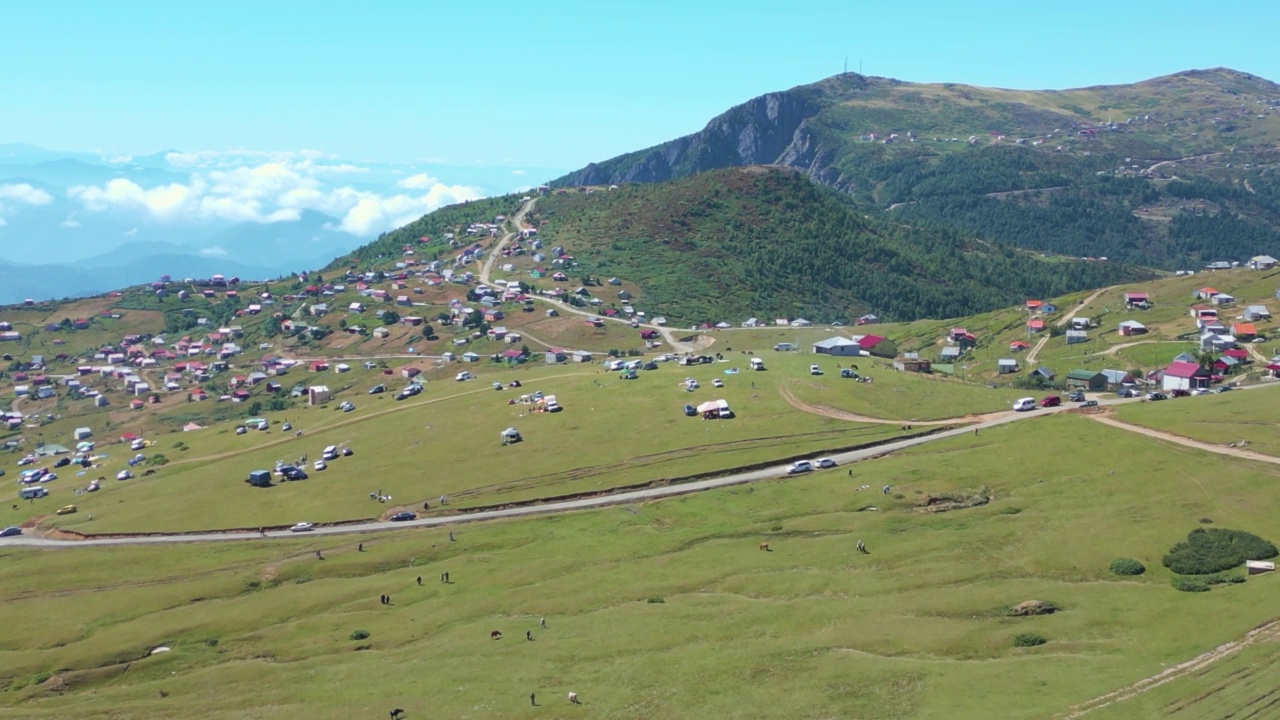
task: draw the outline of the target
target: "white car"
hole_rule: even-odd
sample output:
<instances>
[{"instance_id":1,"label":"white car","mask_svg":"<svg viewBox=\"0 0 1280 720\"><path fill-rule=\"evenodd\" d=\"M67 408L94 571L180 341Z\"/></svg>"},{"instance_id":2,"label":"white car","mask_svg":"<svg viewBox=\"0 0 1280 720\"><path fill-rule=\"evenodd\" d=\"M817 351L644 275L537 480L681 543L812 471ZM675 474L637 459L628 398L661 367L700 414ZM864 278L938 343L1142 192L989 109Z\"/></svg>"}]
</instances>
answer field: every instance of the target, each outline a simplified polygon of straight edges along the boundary
<instances>
[{"instance_id":1,"label":"white car","mask_svg":"<svg viewBox=\"0 0 1280 720\"><path fill-rule=\"evenodd\" d=\"M458 373L455 378L456 381L465 381L473 379L474 376L468 371L464 371Z\"/></svg>"},{"instance_id":2,"label":"white car","mask_svg":"<svg viewBox=\"0 0 1280 720\"><path fill-rule=\"evenodd\" d=\"M787 474L799 474L809 472L813 470L813 466L811 462L807 461L796 461L786 470Z\"/></svg>"},{"instance_id":3,"label":"white car","mask_svg":"<svg viewBox=\"0 0 1280 720\"><path fill-rule=\"evenodd\" d=\"M717 388L723 388L724 384L722 380L716 377L713 381L713 386Z\"/></svg>"},{"instance_id":4,"label":"white car","mask_svg":"<svg viewBox=\"0 0 1280 720\"><path fill-rule=\"evenodd\" d=\"M292 532L304 532L313 530L315 526L311 523L305 522L300 522L291 527L290 530Z\"/></svg>"},{"instance_id":5,"label":"white car","mask_svg":"<svg viewBox=\"0 0 1280 720\"><path fill-rule=\"evenodd\" d=\"M127 480L133 478L132 473L128 470L122 470L117 473L116 479L119 481Z\"/></svg>"},{"instance_id":6,"label":"white car","mask_svg":"<svg viewBox=\"0 0 1280 720\"><path fill-rule=\"evenodd\" d=\"M325 460L319 459L313 462L313 466L316 471L324 471L327 467Z\"/></svg>"},{"instance_id":7,"label":"white car","mask_svg":"<svg viewBox=\"0 0 1280 720\"><path fill-rule=\"evenodd\" d=\"M837 464L835 461L829 458L821 458L814 461L813 464L818 468L831 468L836 466Z\"/></svg>"},{"instance_id":8,"label":"white car","mask_svg":"<svg viewBox=\"0 0 1280 720\"><path fill-rule=\"evenodd\" d=\"M339 409L343 412L352 412L355 408L354 404L348 401L345 401L339 405Z\"/></svg>"},{"instance_id":9,"label":"white car","mask_svg":"<svg viewBox=\"0 0 1280 720\"><path fill-rule=\"evenodd\" d=\"M810 366L809 371L811 375L822 375L823 373L821 369L818 365L814 364Z\"/></svg>"},{"instance_id":10,"label":"white car","mask_svg":"<svg viewBox=\"0 0 1280 720\"><path fill-rule=\"evenodd\" d=\"M1191 394L1196 396L1205 395L1210 395L1210 390L1206 388L1198 388L1191 391Z\"/></svg>"}]
</instances>

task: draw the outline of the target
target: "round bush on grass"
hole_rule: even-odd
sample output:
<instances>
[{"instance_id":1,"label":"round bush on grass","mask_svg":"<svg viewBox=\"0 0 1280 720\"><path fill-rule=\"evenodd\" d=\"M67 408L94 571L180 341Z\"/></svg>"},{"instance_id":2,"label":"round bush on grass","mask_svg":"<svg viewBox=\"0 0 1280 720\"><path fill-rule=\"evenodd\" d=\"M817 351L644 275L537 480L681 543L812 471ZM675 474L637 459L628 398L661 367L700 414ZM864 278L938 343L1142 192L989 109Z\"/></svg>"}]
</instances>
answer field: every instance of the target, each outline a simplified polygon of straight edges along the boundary
<instances>
[{"instance_id":1,"label":"round bush on grass","mask_svg":"<svg viewBox=\"0 0 1280 720\"><path fill-rule=\"evenodd\" d=\"M1163 565L1179 575L1210 575L1240 566L1247 560L1263 560L1275 557L1280 553L1273 544L1257 536L1247 532L1217 528L1198 528L1189 533L1186 541L1177 544L1163 557Z\"/></svg>"},{"instance_id":2,"label":"round bush on grass","mask_svg":"<svg viewBox=\"0 0 1280 720\"><path fill-rule=\"evenodd\" d=\"M350 639L354 641L362 640L366 639L370 637L370 633L365 630L355 630L350 634Z\"/></svg>"},{"instance_id":3,"label":"round bush on grass","mask_svg":"<svg viewBox=\"0 0 1280 720\"><path fill-rule=\"evenodd\" d=\"M1126 576L1135 576L1142 575L1145 571L1145 567L1141 562L1131 558L1116 558L1110 565L1111 572L1117 575Z\"/></svg>"},{"instance_id":4,"label":"round bush on grass","mask_svg":"<svg viewBox=\"0 0 1280 720\"><path fill-rule=\"evenodd\" d=\"M1041 635L1037 633L1021 633L1014 636L1014 647L1032 647L1046 644L1047 640Z\"/></svg>"}]
</instances>

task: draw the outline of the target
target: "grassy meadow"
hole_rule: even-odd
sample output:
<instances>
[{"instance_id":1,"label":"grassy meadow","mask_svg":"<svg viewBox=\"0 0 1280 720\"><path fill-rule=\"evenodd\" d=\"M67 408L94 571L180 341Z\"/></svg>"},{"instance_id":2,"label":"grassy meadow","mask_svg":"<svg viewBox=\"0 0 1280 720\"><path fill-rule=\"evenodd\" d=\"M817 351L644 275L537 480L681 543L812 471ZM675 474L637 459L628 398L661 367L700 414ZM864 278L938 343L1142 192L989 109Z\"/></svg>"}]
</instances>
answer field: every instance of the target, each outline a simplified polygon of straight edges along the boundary
<instances>
[{"instance_id":1,"label":"grassy meadow","mask_svg":"<svg viewBox=\"0 0 1280 720\"><path fill-rule=\"evenodd\" d=\"M204 545L41 550L0 547L0 596L9 615L40 620L13 624L0 638L0 718L377 718L398 706L411 717L794 718L1046 718L1216 646L1275 616L1271 576L1194 595L1173 590L1159 557L1203 518L1274 539L1276 469L1169 446L1068 415L1056 415L928 444L896 455L830 471L655 502L552 517L462 526L451 543L441 529L341 538L310 537ZM912 506L924 496L990 486L991 504L945 513L923 513ZM1030 598L1054 602L1062 611L1046 617L1007 618L1005 609ZM1146 576L1120 579L1106 569L1120 555L1146 563ZM1048 640L1040 647L1014 648L1013 636L1031 631ZM1201 692L1197 686L1159 691L1171 701ZM582 707L564 702L568 691L580 693ZM163 645L172 651L145 658L149 648Z\"/></svg>"},{"instance_id":2,"label":"grassy meadow","mask_svg":"<svg viewBox=\"0 0 1280 720\"><path fill-rule=\"evenodd\" d=\"M1127 405L1117 408L1115 416L1118 420L1187 437L1204 442L1224 445L1247 441L1249 450L1280 457L1280 437L1276 434L1280 427L1275 408L1275 392L1259 390L1248 392L1235 392L1180 398L1175 402L1144 403Z\"/></svg>"}]
</instances>

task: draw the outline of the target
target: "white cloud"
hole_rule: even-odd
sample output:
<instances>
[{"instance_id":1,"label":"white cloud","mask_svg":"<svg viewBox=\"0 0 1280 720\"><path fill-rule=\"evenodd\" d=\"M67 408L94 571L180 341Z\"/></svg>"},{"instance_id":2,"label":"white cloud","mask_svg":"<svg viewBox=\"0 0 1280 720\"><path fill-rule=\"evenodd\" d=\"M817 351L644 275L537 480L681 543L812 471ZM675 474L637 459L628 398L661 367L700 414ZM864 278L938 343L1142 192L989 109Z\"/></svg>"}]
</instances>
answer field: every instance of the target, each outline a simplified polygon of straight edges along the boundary
<instances>
[{"instance_id":1,"label":"white cloud","mask_svg":"<svg viewBox=\"0 0 1280 720\"><path fill-rule=\"evenodd\" d=\"M60 223L61 228L78 228L81 226L80 222L76 220L72 217L69 217Z\"/></svg>"},{"instance_id":2,"label":"white cloud","mask_svg":"<svg viewBox=\"0 0 1280 720\"><path fill-rule=\"evenodd\" d=\"M32 205L43 205L51 203L54 198L48 192L25 183L0 185L0 199L5 199Z\"/></svg>"},{"instance_id":3,"label":"white cloud","mask_svg":"<svg viewBox=\"0 0 1280 720\"><path fill-rule=\"evenodd\" d=\"M297 221L305 209L338 216L341 230L364 237L397 227L441 206L481 197L477 188L445 184L423 172L399 181L398 186L414 192L387 195L350 186L332 187L332 176L367 172L365 168L342 163L328 164L315 162L320 155L314 151L295 153L259 153L248 150L229 153L169 153L169 162L197 168L187 182L144 188L128 179L114 179L101 186L78 186L68 189L68 196L81 202L86 210L96 212L112 210L136 211L162 222L215 219L237 222L271 223ZM238 163L248 159L257 162L237 165L227 164L229 156Z\"/></svg>"},{"instance_id":4,"label":"white cloud","mask_svg":"<svg viewBox=\"0 0 1280 720\"><path fill-rule=\"evenodd\" d=\"M423 190L431 188L433 185L438 184L438 180L429 176L425 173L420 173L408 177L396 183L401 187L414 190Z\"/></svg>"},{"instance_id":5,"label":"white cloud","mask_svg":"<svg viewBox=\"0 0 1280 720\"><path fill-rule=\"evenodd\" d=\"M197 254L206 257L223 257L228 255L228 252L220 246L214 246L206 248L200 249Z\"/></svg>"},{"instance_id":6,"label":"white cloud","mask_svg":"<svg viewBox=\"0 0 1280 720\"><path fill-rule=\"evenodd\" d=\"M511 174L516 175L524 175L525 171L521 169L511 170Z\"/></svg>"},{"instance_id":7,"label":"white cloud","mask_svg":"<svg viewBox=\"0 0 1280 720\"><path fill-rule=\"evenodd\" d=\"M7 225L7 223L3 217L0 217L0 227Z\"/></svg>"},{"instance_id":8,"label":"white cloud","mask_svg":"<svg viewBox=\"0 0 1280 720\"><path fill-rule=\"evenodd\" d=\"M357 235L368 235L402 226L433 210L446 205L481 198L480 192L474 188L456 185L449 186L436 182L424 195L412 196L403 194L387 197L372 193L355 192L346 187L347 198L354 198L355 202L342 217L341 229Z\"/></svg>"},{"instance_id":9,"label":"white cloud","mask_svg":"<svg viewBox=\"0 0 1280 720\"><path fill-rule=\"evenodd\" d=\"M68 189L69 197L80 200L89 211L101 212L116 207L142 209L161 220L177 219L185 211L189 211L191 203L203 192L204 181L197 181L190 185L175 183L145 189L130 180L117 178L109 181L103 186L74 186Z\"/></svg>"},{"instance_id":10,"label":"white cloud","mask_svg":"<svg viewBox=\"0 0 1280 720\"><path fill-rule=\"evenodd\" d=\"M135 227L122 233L125 236L130 237L135 237L138 233L138 229L139 228Z\"/></svg>"}]
</instances>

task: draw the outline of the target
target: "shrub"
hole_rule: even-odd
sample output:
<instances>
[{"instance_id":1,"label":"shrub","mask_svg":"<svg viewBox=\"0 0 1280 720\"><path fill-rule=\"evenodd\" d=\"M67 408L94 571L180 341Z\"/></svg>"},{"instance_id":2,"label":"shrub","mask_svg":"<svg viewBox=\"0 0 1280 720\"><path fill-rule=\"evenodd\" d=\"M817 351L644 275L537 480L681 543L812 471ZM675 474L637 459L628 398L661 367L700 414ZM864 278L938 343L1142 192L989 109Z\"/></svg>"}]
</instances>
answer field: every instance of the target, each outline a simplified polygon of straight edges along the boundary
<instances>
[{"instance_id":1,"label":"shrub","mask_svg":"<svg viewBox=\"0 0 1280 720\"><path fill-rule=\"evenodd\" d=\"M1047 640L1041 635L1037 633L1020 633L1014 636L1014 647L1032 647L1046 644Z\"/></svg>"},{"instance_id":2,"label":"shrub","mask_svg":"<svg viewBox=\"0 0 1280 720\"><path fill-rule=\"evenodd\" d=\"M1001 510L1001 514L1010 515L1016 515L1021 513L1022 509L1018 507L1014 507L1006 507Z\"/></svg>"},{"instance_id":3,"label":"shrub","mask_svg":"<svg viewBox=\"0 0 1280 720\"><path fill-rule=\"evenodd\" d=\"M1184 592L1205 592L1210 590L1209 584L1202 578L1187 576L1178 576L1172 579L1172 584L1175 589Z\"/></svg>"},{"instance_id":4,"label":"shrub","mask_svg":"<svg viewBox=\"0 0 1280 720\"><path fill-rule=\"evenodd\" d=\"M216 647L219 643L219 638L211 637L212 638L208 638L203 642L209 647Z\"/></svg>"},{"instance_id":5,"label":"shrub","mask_svg":"<svg viewBox=\"0 0 1280 720\"><path fill-rule=\"evenodd\" d=\"M1214 521L1211 518L1205 517L1202 518L1198 521L1202 524L1213 524Z\"/></svg>"},{"instance_id":6,"label":"shrub","mask_svg":"<svg viewBox=\"0 0 1280 720\"><path fill-rule=\"evenodd\" d=\"M666 600L662 597L656 597L651 597L647 599L647 603L652 604L664 604Z\"/></svg>"},{"instance_id":7,"label":"shrub","mask_svg":"<svg viewBox=\"0 0 1280 720\"><path fill-rule=\"evenodd\" d=\"M1116 558L1110 565L1110 571L1116 575L1129 576L1135 576L1142 575L1145 571L1145 566L1140 562L1131 558Z\"/></svg>"},{"instance_id":8,"label":"shrub","mask_svg":"<svg viewBox=\"0 0 1280 720\"><path fill-rule=\"evenodd\" d=\"M352 632L349 637L350 640L356 641L368 639L370 637L370 633L367 630L357 629Z\"/></svg>"},{"instance_id":9,"label":"shrub","mask_svg":"<svg viewBox=\"0 0 1280 720\"><path fill-rule=\"evenodd\" d=\"M1272 543L1247 532L1215 528L1198 528L1189 533L1186 541L1176 544L1163 558L1164 566L1181 575L1207 575L1235 568L1248 560L1261 560L1275 557L1280 553Z\"/></svg>"}]
</instances>

